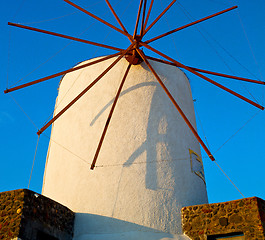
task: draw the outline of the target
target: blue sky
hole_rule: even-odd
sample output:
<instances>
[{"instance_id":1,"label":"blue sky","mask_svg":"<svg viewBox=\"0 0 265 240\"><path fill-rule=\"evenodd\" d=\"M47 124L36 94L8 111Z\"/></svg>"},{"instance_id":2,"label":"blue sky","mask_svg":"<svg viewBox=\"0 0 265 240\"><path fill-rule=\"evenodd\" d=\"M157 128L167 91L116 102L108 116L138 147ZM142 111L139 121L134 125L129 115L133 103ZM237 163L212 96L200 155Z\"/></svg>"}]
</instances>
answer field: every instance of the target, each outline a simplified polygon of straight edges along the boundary
<instances>
[{"instance_id":1,"label":"blue sky","mask_svg":"<svg viewBox=\"0 0 265 240\"><path fill-rule=\"evenodd\" d=\"M22 79L19 83L25 83L72 67L82 61L98 56L115 53L111 50L106 50L84 44L13 27L7 25L8 21L23 24L124 48L130 43L127 38L75 9L62 0L10 0L1 2L0 26L1 30L0 41L1 62L0 109L1 147L0 192L21 188L27 188L37 139L37 128L41 128L52 113L60 77L10 94L3 94L3 90ZM196 20L238 4L238 9L227 13L154 42L153 46L184 64L195 67L250 78L263 80L261 75L265 76L265 23L265 2L261 0L224 1L220 0L178 0L166 15L151 30L146 39L190 22L190 19ZM198 131L202 139L206 140L218 163L246 197L256 196L265 199L264 182L265 156L265 117L264 112L187 72L190 79L197 117ZM240 194L213 162L203 157L208 193L210 202L219 202L242 198ZM50 128L40 139L30 186L32 190L40 193L49 139ZM243 95L264 105L264 86L211 76L211 78ZM129 32L133 31L139 0L112 0L111 2ZM104 0L95 1L78 0L74 2L119 27ZM150 19L153 20L170 2L169 0L156 0ZM23 111L27 114L36 126L30 121ZM148 55L156 56L145 50ZM14 102L13 97L23 110ZM203 156L207 155L202 151Z\"/></svg>"}]
</instances>

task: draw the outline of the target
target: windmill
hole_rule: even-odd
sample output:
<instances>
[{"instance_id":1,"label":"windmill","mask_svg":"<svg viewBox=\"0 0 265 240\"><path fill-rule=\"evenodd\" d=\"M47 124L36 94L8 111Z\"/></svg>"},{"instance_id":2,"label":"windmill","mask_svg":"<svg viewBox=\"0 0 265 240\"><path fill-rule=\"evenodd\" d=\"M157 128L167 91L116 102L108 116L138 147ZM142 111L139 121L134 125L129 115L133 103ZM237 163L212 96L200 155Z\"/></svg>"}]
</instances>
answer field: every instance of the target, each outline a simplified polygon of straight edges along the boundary
<instances>
[{"instance_id":1,"label":"windmill","mask_svg":"<svg viewBox=\"0 0 265 240\"><path fill-rule=\"evenodd\" d=\"M148 21L152 8L153 2L152 0L147 12L147 1L140 1L140 3L134 32L130 35L115 12L109 1L106 1L110 9L117 20L121 28L118 28L108 23L70 1L66 0L64 1L81 11L91 16L124 35L128 38L131 43L127 49L122 49L89 41L68 36L48 31L38 29L19 24L9 23L9 25L49 34L98 46L111 49L118 51L118 53L92 61L69 70L64 71L35 81L30 83L26 84L6 90L5 93L13 91L62 75L79 70L86 67L101 63L110 59L116 57L114 61L97 77L85 88L44 126L38 132L39 135L44 131L67 111L98 82L109 71L125 56L128 62L128 66L122 79L122 82L118 90L104 128L93 160L91 166L91 170L95 167L98 159L103 142L112 117L113 112L122 90L122 88L127 76L130 72L133 65L138 65L144 62L150 71L161 86L197 140L201 145L211 160L215 160L213 156L198 134L193 126L182 110L178 103L164 84L156 70L150 62L156 61L164 64L176 66L184 69L194 74L245 101L260 109L264 109L262 106L223 86L217 83L200 73L201 72L218 75L224 77L235 78L243 81L254 82L258 84L264 84L264 82L260 81L226 75L186 66L157 50L149 45L150 43L173 33L224 13L234 9L237 7L232 7L181 27L160 35L154 38L144 41L143 38L147 33L171 7L176 1L172 1L160 15L148 26ZM145 54L141 48L146 48L158 54L166 60L162 60L147 56Z\"/></svg>"}]
</instances>

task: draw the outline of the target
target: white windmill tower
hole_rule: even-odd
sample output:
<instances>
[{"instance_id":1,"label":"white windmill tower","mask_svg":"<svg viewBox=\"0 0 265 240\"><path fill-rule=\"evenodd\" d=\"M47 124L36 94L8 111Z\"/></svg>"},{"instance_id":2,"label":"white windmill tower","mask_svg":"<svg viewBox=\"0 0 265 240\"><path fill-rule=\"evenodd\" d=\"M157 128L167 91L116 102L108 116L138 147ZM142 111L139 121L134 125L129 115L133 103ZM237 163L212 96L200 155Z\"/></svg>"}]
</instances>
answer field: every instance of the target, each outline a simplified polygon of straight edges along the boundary
<instances>
[{"instance_id":1,"label":"white windmill tower","mask_svg":"<svg viewBox=\"0 0 265 240\"><path fill-rule=\"evenodd\" d=\"M127 36L132 44L126 49L122 49L60 34L13 23L8 23L11 25L112 49L119 53L86 61L73 68L5 91L9 92L61 75L65 74L60 84L54 116L37 134L40 134L53 123L52 134L46 164L43 186L43 194L65 205L77 213L75 232L76 239L161 239L182 234L180 211L183 206L207 203L207 195L199 143L213 161L214 158L197 133L192 96L188 79L178 67L183 68L194 74L263 110L263 107L204 76L200 72L215 73L185 66L150 46L151 42L185 28L236 8L232 7L143 42L144 36L176 1L172 1L164 11L147 27L149 17L153 4L152 0L147 13L147 0L141 0L134 33L130 35L125 28L109 2L105 0L122 28L120 29L108 23L68 0L64 0L69 4ZM139 47L144 47L160 55L169 61L156 59L145 55ZM58 142L70 151L82 156L83 162L76 159L58 146L55 142ZM245 81L255 81L247 79L239 78ZM87 163L93 159L89 168ZM226 77L233 77L222 74Z\"/></svg>"}]
</instances>

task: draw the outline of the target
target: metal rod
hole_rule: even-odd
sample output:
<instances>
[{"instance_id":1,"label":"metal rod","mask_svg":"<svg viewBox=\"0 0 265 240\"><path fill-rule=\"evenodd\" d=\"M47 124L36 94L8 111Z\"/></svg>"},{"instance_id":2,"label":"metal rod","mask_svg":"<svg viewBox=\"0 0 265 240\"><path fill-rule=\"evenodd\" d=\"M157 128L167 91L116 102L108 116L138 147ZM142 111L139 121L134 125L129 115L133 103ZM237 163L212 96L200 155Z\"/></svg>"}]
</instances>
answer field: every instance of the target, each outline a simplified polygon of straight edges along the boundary
<instances>
[{"instance_id":1,"label":"metal rod","mask_svg":"<svg viewBox=\"0 0 265 240\"><path fill-rule=\"evenodd\" d=\"M121 54L121 52L118 53L114 54L113 54L103 58L87 63L83 65L66 70L58 73L54 74L48 76L31 82L24 84L23 84L19 86L8 89L5 90L4 93L8 93L11 92L27 87L41 82L46 81L53 78L63 75L67 73L73 72L84 68L94 64L96 64L103 61L107 60L113 57L117 56Z\"/></svg>"},{"instance_id":2,"label":"metal rod","mask_svg":"<svg viewBox=\"0 0 265 240\"><path fill-rule=\"evenodd\" d=\"M34 31L51 35L68 39L80 42L97 46L110 49L117 51L122 51L125 49L122 49L110 46L103 44L98 43L86 40L74 37L73 37L66 35L53 32L40 29L23 25L14 23L8 22L8 25L17 27L25 29Z\"/></svg>"},{"instance_id":3,"label":"metal rod","mask_svg":"<svg viewBox=\"0 0 265 240\"><path fill-rule=\"evenodd\" d=\"M131 44L128 49L123 52L106 70L102 73L88 86L76 97L65 107L57 114L44 126L36 133L39 135L44 131L55 121L65 112L77 101L92 87L110 70L125 54L133 48L134 44Z\"/></svg>"},{"instance_id":4,"label":"metal rod","mask_svg":"<svg viewBox=\"0 0 265 240\"><path fill-rule=\"evenodd\" d=\"M169 35L178 31L186 28L199 23L214 17L222 14L235 9L239 6L234 6L232 7L219 12L203 18L199 20L192 22L183 26L170 31L160 35L145 42L145 43L149 43L161 38L165 36Z\"/></svg>"},{"instance_id":5,"label":"metal rod","mask_svg":"<svg viewBox=\"0 0 265 240\"><path fill-rule=\"evenodd\" d=\"M150 24L148 28L144 31L143 36L151 29L162 16L169 10L176 1L177 0L173 0L163 12Z\"/></svg>"},{"instance_id":6,"label":"metal rod","mask_svg":"<svg viewBox=\"0 0 265 240\"><path fill-rule=\"evenodd\" d=\"M151 1L147 15L145 21L144 26L143 30L144 28L144 32L145 30L147 25L150 15L154 0L151 0Z\"/></svg>"},{"instance_id":7,"label":"metal rod","mask_svg":"<svg viewBox=\"0 0 265 240\"><path fill-rule=\"evenodd\" d=\"M140 43L140 45L141 45L156 53L165 58L173 62L181 67L205 80L222 89L237 97L262 110L264 110L264 107L243 96L237 93L222 85L216 82L201 74L184 65L177 61L162 53L148 45L144 43Z\"/></svg>"},{"instance_id":8,"label":"metal rod","mask_svg":"<svg viewBox=\"0 0 265 240\"><path fill-rule=\"evenodd\" d=\"M100 18L86 10L77 5L72 2L68 0L63 0L67 3L74 7L90 16L95 19L108 26L113 29L130 38L131 40L132 38L133 37L129 34L125 32L111 24Z\"/></svg>"},{"instance_id":9,"label":"metal rod","mask_svg":"<svg viewBox=\"0 0 265 240\"><path fill-rule=\"evenodd\" d=\"M140 36L142 37L144 30L145 15L146 10L147 0L144 0L144 4L142 18L141 28L140 32Z\"/></svg>"},{"instance_id":10,"label":"metal rod","mask_svg":"<svg viewBox=\"0 0 265 240\"><path fill-rule=\"evenodd\" d=\"M137 51L142 58L145 62L158 81L161 86L166 93L169 98L176 108L194 135L195 137L199 142L209 157L212 161L216 161L215 160L213 156L198 134L182 110L173 97L160 78L147 59L145 55L141 50L137 49Z\"/></svg>"},{"instance_id":11,"label":"metal rod","mask_svg":"<svg viewBox=\"0 0 265 240\"><path fill-rule=\"evenodd\" d=\"M133 33L133 38L134 40L137 34L137 31L140 17L142 6L143 0L140 0L139 8L138 11L137 18L135 26L134 35Z\"/></svg>"},{"instance_id":12,"label":"metal rod","mask_svg":"<svg viewBox=\"0 0 265 240\"><path fill-rule=\"evenodd\" d=\"M101 136L97 149L90 169L93 170L95 166L99 153L105 137L106 133L112 117L115 107L121 92L125 81L126 79L132 64L130 62L129 65L127 68L125 73L118 90L113 103L106 122L105 125L104 129Z\"/></svg>"},{"instance_id":13,"label":"metal rod","mask_svg":"<svg viewBox=\"0 0 265 240\"><path fill-rule=\"evenodd\" d=\"M238 80L254 83L259 84L265 85L265 82L263 81L256 80L245 78L235 76L226 74L220 73L215 72L202 69L196 68L195 67L187 66L188 67L193 70L198 72L202 72L205 73L222 77ZM146 56L148 60L149 59L152 60L166 64L178 67L180 67L179 65L172 62L156 58L148 56Z\"/></svg>"}]
</instances>

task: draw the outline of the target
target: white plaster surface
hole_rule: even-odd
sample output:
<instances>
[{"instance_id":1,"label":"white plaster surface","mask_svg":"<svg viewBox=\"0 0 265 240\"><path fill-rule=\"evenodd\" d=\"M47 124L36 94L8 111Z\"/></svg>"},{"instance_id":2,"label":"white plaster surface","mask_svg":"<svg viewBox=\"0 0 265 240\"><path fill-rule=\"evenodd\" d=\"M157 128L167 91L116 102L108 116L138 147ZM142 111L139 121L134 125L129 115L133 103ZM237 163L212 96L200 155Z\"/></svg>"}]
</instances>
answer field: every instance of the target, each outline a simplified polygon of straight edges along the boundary
<instances>
[{"instance_id":1,"label":"white plaster surface","mask_svg":"<svg viewBox=\"0 0 265 240\"><path fill-rule=\"evenodd\" d=\"M90 165L93 159L102 131L121 80L129 63L123 58L117 65L53 124L50 145L47 157L43 187L43 194L65 205L77 213L75 228L75 240L92 239L127 239L186 239L181 234L181 215L180 211L183 206L207 203L207 196L205 183L199 176L192 172L190 159L189 148L201 156L199 144L157 81L144 63L132 67L126 81L114 113L94 170L90 170ZM153 66L192 124L196 128L194 109L189 82L184 73L175 67L156 62L150 61ZM115 60L111 59L101 63L65 75L60 84L55 110L55 114L74 98Z\"/></svg>"}]
</instances>

